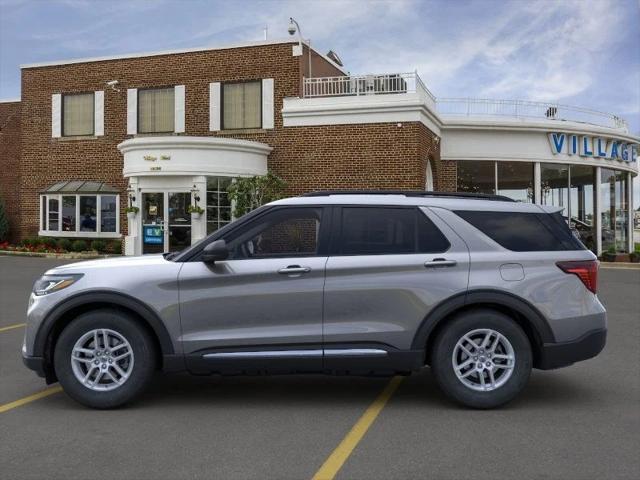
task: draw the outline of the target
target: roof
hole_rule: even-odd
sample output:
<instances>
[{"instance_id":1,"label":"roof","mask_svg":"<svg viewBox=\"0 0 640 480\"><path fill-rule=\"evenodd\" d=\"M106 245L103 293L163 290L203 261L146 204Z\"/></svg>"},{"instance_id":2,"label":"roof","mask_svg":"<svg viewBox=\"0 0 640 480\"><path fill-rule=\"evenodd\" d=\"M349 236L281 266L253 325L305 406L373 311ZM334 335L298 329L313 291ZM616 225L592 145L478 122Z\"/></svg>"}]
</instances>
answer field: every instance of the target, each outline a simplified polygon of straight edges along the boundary
<instances>
[{"instance_id":1,"label":"roof","mask_svg":"<svg viewBox=\"0 0 640 480\"><path fill-rule=\"evenodd\" d=\"M95 181L71 180L69 181L64 181L56 183L45 189L40 193L76 193L80 194L97 193L120 193L120 189L111 186L103 182Z\"/></svg>"},{"instance_id":2,"label":"roof","mask_svg":"<svg viewBox=\"0 0 640 480\"><path fill-rule=\"evenodd\" d=\"M235 43L216 46L200 47L181 49L175 49L145 52L129 53L117 55L91 57L63 60L40 62L19 65L21 69L57 66L72 64L95 62L155 56L170 55L188 53L249 47L253 47L284 44L297 44L298 40L294 38L279 39L260 41ZM313 51L339 70L346 74L346 70L331 59L317 51L315 48L311 47L312 52Z\"/></svg>"}]
</instances>

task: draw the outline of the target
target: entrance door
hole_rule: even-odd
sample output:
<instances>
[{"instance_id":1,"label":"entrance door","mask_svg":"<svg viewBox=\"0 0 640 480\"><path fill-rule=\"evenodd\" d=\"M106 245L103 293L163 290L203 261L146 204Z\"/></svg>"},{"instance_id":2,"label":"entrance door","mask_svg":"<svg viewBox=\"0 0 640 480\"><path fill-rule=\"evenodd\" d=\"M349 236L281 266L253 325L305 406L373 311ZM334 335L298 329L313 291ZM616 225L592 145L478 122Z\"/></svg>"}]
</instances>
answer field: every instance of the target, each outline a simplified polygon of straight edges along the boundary
<instances>
[{"instance_id":1,"label":"entrance door","mask_svg":"<svg viewBox=\"0 0 640 480\"><path fill-rule=\"evenodd\" d=\"M187 211L191 199L190 192L143 192L142 197L142 254L160 253L181 250L191 245L191 216Z\"/></svg>"}]
</instances>

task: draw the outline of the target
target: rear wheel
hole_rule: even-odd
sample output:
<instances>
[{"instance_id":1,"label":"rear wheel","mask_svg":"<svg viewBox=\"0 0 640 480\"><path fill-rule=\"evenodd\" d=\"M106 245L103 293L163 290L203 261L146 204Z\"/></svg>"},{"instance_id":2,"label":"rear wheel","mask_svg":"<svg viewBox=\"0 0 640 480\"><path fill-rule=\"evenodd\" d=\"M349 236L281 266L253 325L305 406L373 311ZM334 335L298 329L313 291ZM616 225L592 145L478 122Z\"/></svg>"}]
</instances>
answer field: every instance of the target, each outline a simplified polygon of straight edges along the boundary
<instances>
[{"instance_id":1,"label":"rear wheel","mask_svg":"<svg viewBox=\"0 0 640 480\"><path fill-rule=\"evenodd\" d=\"M511 400L526 386L532 367L532 355L529 340L521 328L508 316L496 311L485 309L478 309L461 314L445 326L436 339L431 360L431 365L436 381L447 396L464 405L475 408L494 408Z\"/></svg>"},{"instance_id":2,"label":"rear wheel","mask_svg":"<svg viewBox=\"0 0 640 480\"><path fill-rule=\"evenodd\" d=\"M156 365L155 345L147 330L138 324L135 319L124 313L114 310L97 310L83 314L71 322L62 332L56 344L54 355L54 364L57 376L66 393L80 403L95 408L115 408L131 401L143 392L153 376Z\"/></svg>"}]
</instances>

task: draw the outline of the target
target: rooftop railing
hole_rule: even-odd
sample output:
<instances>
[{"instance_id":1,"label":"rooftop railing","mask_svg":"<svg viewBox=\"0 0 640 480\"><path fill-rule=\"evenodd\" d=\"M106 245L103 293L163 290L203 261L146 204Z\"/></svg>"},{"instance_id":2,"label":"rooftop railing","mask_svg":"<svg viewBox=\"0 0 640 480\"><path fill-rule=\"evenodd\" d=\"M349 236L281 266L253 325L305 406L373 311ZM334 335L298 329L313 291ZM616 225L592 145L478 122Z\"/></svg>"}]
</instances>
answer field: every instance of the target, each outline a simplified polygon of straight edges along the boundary
<instances>
[{"instance_id":1,"label":"rooftop railing","mask_svg":"<svg viewBox=\"0 0 640 480\"><path fill-rule=\"evenodd\" d=\"M305 78L303 82L303 98L358 96L416 93L423 95L431 107L435 107L438 113L444 115L455 115L473 117L506 117L528 119L540 119L579 122L623 130L628 133L628 125L625 120L615 115L590 109L550 102L538 102L522 100L499 100L476 98L436 98L424 84L416 72Z\"/></svg>"},{"instance_id":2,"label":"rooftop railing","mask_svg":"<svg viewBox=\"0 0 640 480\"><path fill-rule=\"evenodd\" d=\"M501 100L470 98L438 98L436 102L438 113L445 115L456 115L472 117L482 117L491 116L530 119L542 119L585 123L628 131L628 125L625 120L615 115L590 109L549 102L539 102L520 100Z\"/></svg>"}]
</instances>

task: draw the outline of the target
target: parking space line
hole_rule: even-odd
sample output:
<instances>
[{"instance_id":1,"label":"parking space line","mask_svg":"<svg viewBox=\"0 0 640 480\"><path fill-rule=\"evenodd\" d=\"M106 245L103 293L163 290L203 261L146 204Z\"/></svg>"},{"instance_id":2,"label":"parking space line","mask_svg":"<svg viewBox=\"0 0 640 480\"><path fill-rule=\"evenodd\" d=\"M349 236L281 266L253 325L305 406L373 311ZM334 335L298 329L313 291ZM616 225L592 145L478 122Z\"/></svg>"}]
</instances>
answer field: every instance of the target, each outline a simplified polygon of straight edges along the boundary
<instances>
[{"instance_id":1,"label":"parking space line","mask_svg":"<svg viewBox=\"0 0 640 480\"><path fill-rule=\"evenodd\" d=\"M0 327L0 332L2 332L19 328L27 326L26 325L26 323L22 323L18 324L11 325L4 327Z\"/></svg>"},{"instance_id":2,"label":"parking space line","mask_svg":"<svg viewBox=\"0 0 640 480\"><path fill-rule=\"evenodd\" d=\"M401 376L394 376L384 389L354 425L338 446L331 454L316 473L312 480L332 480L339 471L366 433L404 378Z\"/></svg>"},{"instance_id":3,"label":"parking space line","mask_svg":"<svg viewBox=\"0 0 640 480\"><path fill-rule=\"evenodd\" d=\"M3 413L13 409L32 402L37 400L54 394L62 391L62 387L58 386L53 386L39 392L35 394L28 396L6 404L0 405L0 413Z\"/></svg>"}]
</instances>

